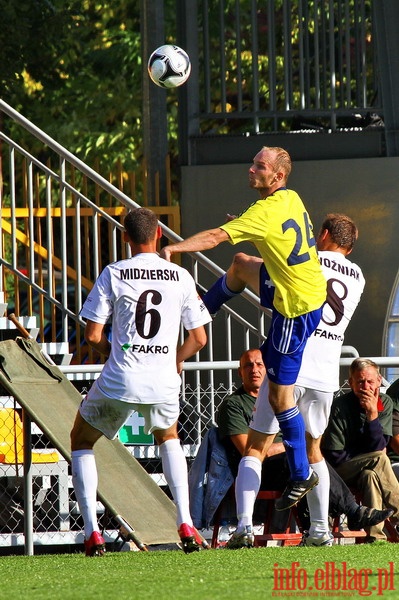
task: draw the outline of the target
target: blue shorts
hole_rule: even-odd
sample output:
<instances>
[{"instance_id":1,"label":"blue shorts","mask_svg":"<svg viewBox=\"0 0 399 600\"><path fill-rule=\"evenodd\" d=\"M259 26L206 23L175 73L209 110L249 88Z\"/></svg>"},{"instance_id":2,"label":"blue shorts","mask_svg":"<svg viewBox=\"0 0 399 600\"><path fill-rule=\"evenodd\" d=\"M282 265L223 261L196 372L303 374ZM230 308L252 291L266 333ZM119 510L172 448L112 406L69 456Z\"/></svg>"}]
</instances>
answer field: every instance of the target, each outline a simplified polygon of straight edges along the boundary
<instances>
[{"instance_id":1,"label":"blue shorts","mask_svg":"<svg viewBox=\"0 0 399 600\"><path fill-rule=\"evenodd\" d=\"M273 305L274 289L264 263L260 269L260 302L262 306L272 309L272 320L266 341L262 344L261 349L269 380L279 385L290 385L295 384L301 366L303 353L307 340L319 323L322 312L322 306L318 309L293 318L287 318L277 311Z\"/></svg>"},{"instance_id":2,"label":"blue shorts","mask_svg":"<svg viewBox=\"0 0 399 600\"><path fill-rule=\"evenodd\" d=\"M259 288L260 302L261 306L268 308L273 309L273 304L275 289L274 283L273 283L263 262L260 267L259 276Z\"/></svg>"}]
</instances>

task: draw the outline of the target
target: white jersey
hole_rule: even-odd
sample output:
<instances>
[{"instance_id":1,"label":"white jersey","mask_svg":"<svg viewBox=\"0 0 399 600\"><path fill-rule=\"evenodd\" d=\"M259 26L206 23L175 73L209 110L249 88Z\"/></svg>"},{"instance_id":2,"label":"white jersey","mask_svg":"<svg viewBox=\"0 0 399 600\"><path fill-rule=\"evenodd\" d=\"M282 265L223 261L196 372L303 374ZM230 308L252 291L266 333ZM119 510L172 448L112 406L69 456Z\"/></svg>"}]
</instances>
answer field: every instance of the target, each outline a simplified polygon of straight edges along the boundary
<instances>
[{"instance_id":1,"label":"white jersey","mask_svg":"<svg viewBox=\"0 0 399 600\"><path fill-rule=\"evenodd\" d=\"M339 363L345 331L358 304L365 285L365 279L359 266L349 260L342 253L327 251L319 251L319 257L323 272L327 280L327 299L324 305L320 322L313 334L308 338L303 356L301 367L296 384L303 387L328 392L333 392L339 389Z\"/></svg>"},{"instance_id":2,"label":"white jersey","mask_svg":"<svg viewBox=\"0 0 399 600\"><path fill-rule=\"evenodd\" d=\"M179 266L164 260L154 253L141 253L131 258L112 263L103 270L86 300L80 313L82 317L104 325L112 319L111 353L97 381L99 388L105 396L133 403L159 403L178 400L181 381L176 364L176 354L181 322L187 331L212 321L209 313L196 291L195 283L188 271Z\"/></svg>"}]
</instances>

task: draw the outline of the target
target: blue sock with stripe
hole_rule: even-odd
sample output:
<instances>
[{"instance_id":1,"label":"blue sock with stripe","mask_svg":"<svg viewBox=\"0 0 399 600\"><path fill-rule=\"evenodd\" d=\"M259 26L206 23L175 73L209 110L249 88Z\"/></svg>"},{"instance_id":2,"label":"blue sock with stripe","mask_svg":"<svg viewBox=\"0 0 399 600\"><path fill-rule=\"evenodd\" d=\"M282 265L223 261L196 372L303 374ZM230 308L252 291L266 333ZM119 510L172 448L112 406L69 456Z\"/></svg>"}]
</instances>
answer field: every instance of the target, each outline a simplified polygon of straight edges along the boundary
<instances>
[{"instance_id":1,"label":"blue sock with stripe","mask_svg":"<svg viewBox=\"0 0 399 600\"><path fill-rule=\"evenodd\" d=\"M227 286L226 281L226 274L219 278L216 282L205 294L202 299L210 314L214 314L219 311L219 310L224 303L228 301L235 296L239 295L242 292L234 292L230 290Z\"/></svg>"},{"instance_id":2,"label":"blue sock with stripe","mask_svg":"<svg viewBox=\"0 0 399 600\"><path fill-rule=\"evenodd\" d=\"M279 423L282 434L286 452L287 459L291 474L291 479L297 481L305 480L309 477L310 469L306 450L305 427L302 415L301 415L297 406L293 407L275 415Z\"/></svg>"}]
</instances>

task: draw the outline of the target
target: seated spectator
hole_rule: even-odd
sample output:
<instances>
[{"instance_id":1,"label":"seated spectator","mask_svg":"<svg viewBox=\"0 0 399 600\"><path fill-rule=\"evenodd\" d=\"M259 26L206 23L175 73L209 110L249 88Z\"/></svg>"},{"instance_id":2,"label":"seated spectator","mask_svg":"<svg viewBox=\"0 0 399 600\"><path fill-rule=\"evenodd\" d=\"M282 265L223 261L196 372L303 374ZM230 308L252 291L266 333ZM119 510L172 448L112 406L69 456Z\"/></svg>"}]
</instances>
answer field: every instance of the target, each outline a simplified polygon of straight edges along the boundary
<instances>
[{"instance_id":1,"label":"seated spectator","mask_svg":"<svg viewBox=\"0 0 399 600\"><path fill-rule=\"evenodd\" d=\"M226 493L236 475L241 456L245 448L249 423L258 392L266 373L260 350L252 349L241 354L238 372L243 384L220 405L216 418L218 437L215 430L210 430L212 435L207 435L193 464L189 474L190 498L190 510L195 527L202 528L209 526L218 504ZM331 482L329 511L331 516L347 515L349 529L356 530L381 522L391 514L390 510L380 511L359 505L346 485L333 469L329 467ZM283 443L274 441L262 466L261 490L284 490L290 475ZM305 497L299 507L301 518L305 521L307 510L307 502ZM284 524L280 523L276 531L284 531L288 512L284 511ZM226 449L225 457L221 456L221 444ZM260 511L255 516L255 522L260 522ZM213 448L208 447L209 440L213 441ZM236 515L233 507L232 514ZM302 525L306 527L307 521Z\"/></svg>"},{"instance_id":2,"label":"seated spectator","mask_svg":"<svg viewBox=\"0 0 399 600\"><path fill-rule=\"evenodd\" d=\"M392 400L388 395L380 393L381 379L378 365L369 359L357 358L352 363L349 370L349 384L352 392L334 398L328 425L322 440L322 450L325 457L348 485L358 491L364 504L380 510L384 508L392 509L395 519L399 518L399 483L394 474L386 450L392 436ZM368 534L368 541L387 540L382 524L365 528Z\"/></svg>"},{"instance_id":3,"label":"seated spectator","mask_svg":"<svg viewBox=\"0 0 399 600\"><path fill-rule=\"evenodd\" d=\"M392 437L389 443L388 454L394 473L399 481L399 378L393 382L386 392L393 402L392 423Z\"/></svg>"}]
</instances>

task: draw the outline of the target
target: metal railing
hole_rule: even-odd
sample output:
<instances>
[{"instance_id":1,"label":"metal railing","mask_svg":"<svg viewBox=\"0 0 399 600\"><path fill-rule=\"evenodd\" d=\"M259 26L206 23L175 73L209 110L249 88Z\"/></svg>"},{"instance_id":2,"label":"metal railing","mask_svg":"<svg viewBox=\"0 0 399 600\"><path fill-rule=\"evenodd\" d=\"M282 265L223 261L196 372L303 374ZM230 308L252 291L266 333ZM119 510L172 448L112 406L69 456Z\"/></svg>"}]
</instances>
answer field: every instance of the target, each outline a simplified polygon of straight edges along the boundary
<instances>
[{"instance_id":1,"label":"metal railing","mask_svg":"<svg viewBox=\"0 0 399 600\"><path fill-rule=\"evenodd\" d=\"M0 135L1 168L2 180L0 206L2 210L0 248L0 301L7 302L16 314L36 314L40 320L39 337L40 342L68 342L75 354L75 363L94 362L99 359L90 348L80 353L83 343L83 323L79 315L84 298L105 264L129 256L129 247L123 241L121 220L126 211L139 205L106 179L85 164L12 108L0 99L0 111L43 143L42 155L47 159L45 163L22 147L7 135L7 122L4 117ZM233 343L241 349L259 345L263 340L268 312L260 309L257 296L246 290L243 296L249 308L244 317L228 307L222 310L223 315L208 327L209 344L194 361L205 360L235 359L232 353ZM206 289L201 283L204 276L218 277L225 271L201 254L192 255L189 268L200 288ZM160 221L164 236L169 240L178 241L181 237ZM204 374L198 370L190 380L196 385ZM45 229L39 229L35 216L45 221ZM207 384L213 385L213 374L210 370ZM17 172L24 172L27 176L17 180ZM149 207L159 214L163 207ZM226 385L231 386L231 374Z\"/></svg>"},{"instance_id":2,"label":"metal railing","mask_svg":"<svg viewBox=\"0 0 399 600\"><path fill-rule=\"evenodd\" d=\"M253 134L304 129L316 131L343 129L347 127L364 127L369 124L366 117L371 112L381 112L381 100L378 96L378 76L377 57L374 47L372 0L329 0L321 2L310 2L306 0L276 0L265 2L253 0L197 0L196 5L198 24L198 65L199 81L196 85L199 99L197 108L192 116L191 133L212 135L239 133Z\"/></svg>"},{"instance_id":3,"label":"metal railing","mask_svg":"<svg viewBox=\"0 0 399 600\"><path fill-rule=\"evenodd\" d=\"M31 469L25 469L21 459L19 464L10 459L0 465L0 475L8 481L7 486L0 486L0 493L3 503L0 512L0 555L2 547L25 545L25 553L33 554L34 544L49 545L76 544L83 542L82 521L77 506L65 461L60 457L54 462L38 463L35 458L38 439L40 447L39 452L53 454L36 426L32 423L32 431L29 417L25 414L24 423L25 447L30 447L33 439L33 453L30 457ZM183 386L181 398L182 414L180 421L180 433L189 466L197 452L205 431L215 422L214 417L220 404L233 391L221 383L216 383L212 389L212 401L209 387L199 386L195 389ZM129 441L127 447L147 470L158 484L162 486L166 484L163 474L158 449L150 438L145 444ZM59 368L74 384L87 384L80 390L84 393L101 371L103 365L64 365ZM220 373L236 373L239 361L215 361L196 364L185 363L185 371L199 370ZM109 544L117 539L117 526L107 521L100 504L98 508L100 520L106 530L104 534ZM348 366L358 354L355 348L344 345L340 362L342 367ZM1 397L0 402L0 426L3 410L20 411L13 398ZM399 359L388 357L371 357L380 367L399 366ZM345 393L350 387L344 377L337 394ZM121 442L126 438L124 429L130 429L128 425L120 431ZM384 387L392 382L384 381ZM232 388L240 384L237 380ZM10 427L15 427L12 421ZM219 378L226 379L226 375Z\"/></svg>"},{"instance_id":4,"label":"metal railing","mask_svg":"<svg viewBox=\"0 0 399 600\"><path fill-rule=\"evenodd\" d=\"M10 302L21 284L26 287L28 295L27 307L32 309L34 296L38 297L39 314L43 311L43 302L49 302L53 310L49 318L60 323L60 342L69 342L70 331L82 325L79 314L84 294L98 275L103 264L129 255L121 236L122 226L120 218L128 209L139 205L45 134L4 102L0 100L0 110L42 142L45 156L51 155L51 167L31 154L8 136L4 127L0 133L1 147L0 151L2 179L0 205L2 224L2 234L0 238L0 301ZM257 296L247 291L242 294L248 313L244 316L226 305L218 317L207 326L209 342L204 350L185 365L181 398L182 414L181 432L188 460L194 456L205 431L214 420L219 403L234 390L238 355L233 357L234 344L240 348L258 347L265 337L267 313L260 309ZM219 277L224 271L201 254L192 254L190 269L200 288L203 275ZM102 365L60 366L64 372L75 373L74 381L83 380L83 386L89 387ZM144 448L132 444L132 452L141 459L155 460L159 459L154 445L149 444ZM35 210L44 213L47 226L44 239L38 235L34 219ZM17 187L15 174L21 168L26 174L24 190ZM182 239L172 230L160 222L166 238L173 241ZM21 217L19 213L22 196L29 211ZM82 260L84 246L91 250L91 260ZM3 542L8 545L13 534L9 532ZM72 223L68 221L69 210L74 212ZM69 302L70 287L73 291L73 302ZM17 527L21 528L21 520L17 519ZM57 341L53 339L42 340L48 342ZM3 213L3 206L10 212ZM54 229L55 218L58 224Z\"/></svg>"},{"instance_id":5,"label":"metal railing","mask_svg":"<svg viewBox=\"0 0 399 600\"><path fill-rule=\"evenodd\" d=\"M79 363L93 360L93 353L89 349L87 358L80 348L83 342L82 323L78 316L83 301L91 287L93 281L108 262L126 255L127 251L121 237L123 215L131 207L139 205L120 189L78 159L4 102L0 100L0 111L2 115L0 137L0 198L1 220L0 255L0 290L2 297L18 315L35 314L39 317L39 337L41 341L56 342L68 342L74 346L75 361ZM6 115L43 144L37 158L7 135L8 123ZM157 205L153 209L159 217L180 230L179 206ZM170 236L173 230L164 225ZM122 173L115 173L119 182Z\"/></svg>"}]
</instances>

